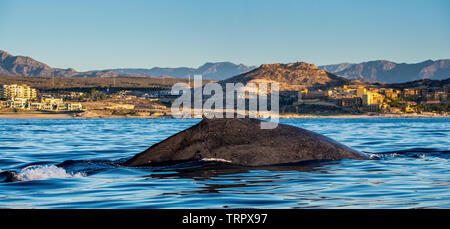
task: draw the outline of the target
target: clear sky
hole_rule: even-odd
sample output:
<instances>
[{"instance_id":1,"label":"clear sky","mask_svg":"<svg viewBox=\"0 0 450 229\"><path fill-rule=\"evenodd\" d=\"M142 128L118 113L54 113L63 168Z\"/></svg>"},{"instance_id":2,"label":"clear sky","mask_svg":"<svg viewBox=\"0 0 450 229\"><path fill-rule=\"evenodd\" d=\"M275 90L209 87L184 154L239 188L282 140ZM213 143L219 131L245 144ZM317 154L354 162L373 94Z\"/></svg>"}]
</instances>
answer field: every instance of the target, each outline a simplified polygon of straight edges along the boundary
<instances>
[{"instance_id":1,"label":"clear sky","mask_svg":"<svg viewBox=\"0 0 450 229\"><path fill-rule=\"evenodd\" d=\"M150 68L155 66L166 67L197 67L206 62L228 61L250 65L258 65L264 63L306 61L318 65L383 59L399 62L413 63L431 59L450 58L450 0L392 0L388 1L344 0L325 1L275 0L271 1L263 0L132 0L123 1L109 0L100 1L90 0L0 0L0 49L15 55L26 55L55 67L65 68L72 67L80 71L111 68Z\"/></svg>"}]
</instances>

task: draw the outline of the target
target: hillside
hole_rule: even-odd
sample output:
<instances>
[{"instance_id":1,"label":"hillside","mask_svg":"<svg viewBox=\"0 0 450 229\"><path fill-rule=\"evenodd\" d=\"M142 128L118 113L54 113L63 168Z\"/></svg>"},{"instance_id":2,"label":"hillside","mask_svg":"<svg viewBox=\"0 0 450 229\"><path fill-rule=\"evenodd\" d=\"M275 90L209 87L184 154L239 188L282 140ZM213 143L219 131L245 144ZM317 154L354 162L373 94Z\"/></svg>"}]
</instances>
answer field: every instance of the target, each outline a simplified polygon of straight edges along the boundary
<instances>
[{"instance_id":1,"label":"hillside","mask_svg":"<svg viewBox=\"0 0 450 229\"><path fill-rule=\"evenodd\" d=\"M231 78L221 82L224 83L236 83L240 82L244 84L251 82L253 83L268 82L278 82L280 85L280 91L296 91L308 88L325 88L331 86L339 86L349 82L349 80L339 77L324 70L318 69L315 65L302 62L295 62L297 63L283 64L278 63L274 64L263 64L258 68L251 71Z\"/></svg>"},{"instance_id":2,"label":"hillside","mask_svg":"<svg viewBox=\"0 0 450 229\"><path fill-rule=\"evenodd\" d=\"M384 83L399 83L424 79L439 80L450 78L450 59L435 60L429 60L414 64L398 63L382 60L372 61L355 64L346 63L331 65L319 66L319 68L348 79L355 79L373 81Z\"/></svg>"},{"instance_id":3,"label":"hillside","mask_svg":"<svg viewBox=\"0 0 450 229\"><path fill-rule=\"evenodd\" d=\"M102 77L43 77L39 76L31 77L5 76L0 76L0 85L7 84L25 84L41 90L63 89L80 88L130 88L128 89L137 88L159 88L170 89L173 84L180 82L187 82L187 79L169 78L139 77L118 77L116 78ZM205 81L206 84L209 81Z\"/></svg>"},{"instance_id":4,"label":"hillside","mask_svg":"<svg viewBox=\"0 0 450 229\"><path fill-rule=\"evenodd\" d=\"M431 87L437 88L441 88L445 87L450 88L450 78L448 78L444 80L433 80L427 79L414 81L401 83L391 84L382 84L383 87L400 89L409 88L433 88Z\"/></svg>"},{"instance_id":5,"label":"hillside","mask_svg":"<svg viewBox=\"0 0 450 229\"><path fill-rule=\"evenodd\" d=\"M0 75L19 76L50 76L73 77L114 77L120 75L112 71L100 71L78 72L72 68L67 69L53 68L47 65L32 58L24 56L14 56L4 51L0 50Z\"/></svg>"}]
</instances>

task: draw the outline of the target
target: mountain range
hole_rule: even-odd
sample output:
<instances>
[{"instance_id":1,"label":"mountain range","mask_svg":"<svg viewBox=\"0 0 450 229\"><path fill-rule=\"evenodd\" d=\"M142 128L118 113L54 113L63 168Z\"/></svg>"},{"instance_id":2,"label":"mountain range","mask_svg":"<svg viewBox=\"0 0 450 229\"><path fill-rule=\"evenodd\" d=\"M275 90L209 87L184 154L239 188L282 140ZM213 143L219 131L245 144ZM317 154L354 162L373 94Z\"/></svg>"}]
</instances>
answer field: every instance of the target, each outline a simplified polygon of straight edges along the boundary
<instances>
[{"instance_id":1,"label":"mountain range","mask_svg":"<svg viewBox=\"0 0 450 229\"><path fill-rule=\"evenodd\" d=\"M229 62L218 62L216 63L207 63L197 68L180 67L176 68L165 68L155 67L150 69L134 68L110 69L110 70L120 74L139 74L162 77L163 76L169 76L179 78L187 78L189 74L191 77L195 75L202 75L204 79L217 80L223 80L242 73L247 72L255 68L254 66L248 66L241 64L236 64Z\"/></svg>"},{"instance_id":2,"label":"mountain range","mask_svg":"<svg viewBox=\"0 0 450 229\"><path fill-rule=\"evenodd\" d=\"M385 83L399 83L424 79L439 80L450 78L450 59L435 60L437 61L429 60L418 63L411 64L399 63L383 60L364 62L357 64L347 63L319 66L319 68L330 72L348 79L355 79Z\"/></svg>"},{"instance_id":3,"label":"mountain range","mask_svg":"<svg viewBox=\"0 0 450 229\"><path fill-rule=\"evenodd\" d=\"M197 68L182 67L174 68L164 68L156 67L148 69L142 68L124 68L79 72L71 68L65 69L57 68L53 68L43 63L26 56L14 56L4 51L0 50L0 75L19 76L51 76L74 77L112 77L123 76L146 77L167 77L186 78L195 75L203 75L203 79L224 80L234 77L244 77L243 74L250 73L255 74L256 67L228 62L207 63ZM437 61L429 60L415 64L397 63L384 60L380 60L357 63L343 63L339 64L318 66L316 70L324 70L334 76L339 76L351 80L355 79L372 82L389 83L399 83L425 79L438 80L450 78L450 59L435 60ZM278 64L279 69L275 72L266 72L272 74L269 78L278 78L279 74L284 74L289 77L297 74L294 73L290 74L286 71L295 66L300 67L304 66L298 63L284 65ZM257 71L266 71L269 65L261 65L262 69ZM291 84L299 85L299 81L293 78ZM301 78L307 85L309 80L306 78ZM312 74L323 77L323 73Z\"/></svg>"},{"instance_id":4,"label":"mountain range","mask_svg":"<svg viewBox=\"0 0 450 229\"><path fill-rule=\"evenodd\" d=\"M237 65L230 62L206 63L198 68L178 67L180 68L162 68L156 67L149 69L128 68L104 70L98 70L83 72L79 72L71 68L65 69L51 67L30 57L24 56L14 56L4 51L0 50L0 75L19 76L51 76L74 77L115 77L119 76L152 77L166 77L187 78L189 74L190 76L201 74L205 79L220 80L228 78L251 70L256 67L246 66L242 64Z\"/></svg>"}]
</instances>

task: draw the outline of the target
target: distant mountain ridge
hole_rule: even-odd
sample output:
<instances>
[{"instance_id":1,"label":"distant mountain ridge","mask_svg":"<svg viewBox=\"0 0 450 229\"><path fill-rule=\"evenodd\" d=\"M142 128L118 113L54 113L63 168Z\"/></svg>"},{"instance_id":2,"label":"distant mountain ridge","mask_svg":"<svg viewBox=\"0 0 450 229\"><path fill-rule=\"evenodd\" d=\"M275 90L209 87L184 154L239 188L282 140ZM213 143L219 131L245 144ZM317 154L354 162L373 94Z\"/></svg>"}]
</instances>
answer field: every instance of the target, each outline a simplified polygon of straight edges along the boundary
<instances>
[{"instance_id":1,"label":"distant mountain ridge","mask_svg":"<svg viewBox=\"0 0 450 229\"><path fill-rule=\"evenodd\" d=\"M206 63L198 68L178 67L180 68L164 68L156 67L148 69L140 68L124 68L79 72L71 68L65 69L51 67L30 57L24 56L14 56L4 51L0 50L0 75L19 76L50 76L73 77L113 77L122 76L145 77L170 77L185 78L189 75L203 75L203 79L224 80L252 72L257 68L254 66L247 66L243 64L236 64L229 62ZM337 75L350 80L357 79L371 82L390 83L400 83L425 79L440 80L450 78L450 59L435 60L437 61L429 60L413 64L399 63L383 60L370 61L357 64L351 63L345 63L330 65L319 66L317 70L324 70L335 76ZM297 84L297 81L293 81L292 84ZM308 79L304 79L307 85Z\"/></svg>"},{"instance_id":2,"label":"distant mountain ridge","mask_svg":"<svg viewBox=\"0 0 450 229\"><path fill-rule=\"evenodd\" d=\"M79 72L71 68L66 69L54 68L51 67L30 57L24 56L14 56L4 51L0 50L0 75L21 76L50 76L73 77L109 77L126 76L149 77L167 77L186 78L190 75L203 75L203 79L222 80L249 71L255 68L254 66L248 66L241 64L236 64L229 62L206 63L198 68L178 67L180 68L165 68L155 67L150 69L128 68L104 70L96 70L83 72Z\"/></svg>"},{"instance_id":3,"label":"distant mountain ridge","mask_svg":"<svg viewBox=\"0 0 450 229\"><path fill-rule=\"evenodd\" d=\"M248 66L241 64L236 64L229 62L219 62L215 63L207 63L197 68L180 67L176 68L165 68L155 67L150 69L146 69L138 68L109 69L110 70L120 74L143 74L155 76L170 76L178 78L186 78L190 75L202 75L204 79L219 80L223 80L239 74L247 72L252 70L256 67L252 66Z\"/></svg>"},{"instance_id":4,"label":"distant mountain ridge","mask_svg":"<svg viewBox=\"0 0 450 229\"><path fill-rule=\"evenodd\" d=\"M374 81L382 83L400 83L424 79L441 80L450 78L450 59L435 60L437 61L429 60L418 63L411 64L399 63L383 60L364 62L357 64L347 63L319 66L319 68L348 79L354 79Z\"/></svg>"}]
</instances>

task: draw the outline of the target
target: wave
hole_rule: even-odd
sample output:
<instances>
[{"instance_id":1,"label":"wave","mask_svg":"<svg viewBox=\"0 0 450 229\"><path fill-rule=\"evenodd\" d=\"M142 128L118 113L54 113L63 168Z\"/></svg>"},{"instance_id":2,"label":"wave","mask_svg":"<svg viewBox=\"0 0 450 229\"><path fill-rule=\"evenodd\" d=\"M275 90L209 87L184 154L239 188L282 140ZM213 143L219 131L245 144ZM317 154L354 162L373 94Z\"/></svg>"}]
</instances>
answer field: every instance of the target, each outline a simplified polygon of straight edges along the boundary
<instances>
[{"instance_id":1,"label":"wave","mask_svg":"<svg viewBox=\"0 0 450 229\"><path fill-rule=\"evenodd\" d=\"M395 157L405 157L420 158L424 158L430 156L448 159L450 159L450 151L448 150L444 150L433 148L412 148L410 149L393 151L383 152L371 153L370 155L372 159L388 158Z\"/></svg>"},{"instance_id":2,"label":"wave","mask_svg":"<svg viewBox=\"0 0 450 229\"><path fill-rule=\"evenodd\" d=\"M115 161L105 160L67 160L61 163L51 162L37 162L21 166L22 169L2 171L0 168L0 182L10 182L23 181L42 180L52 178L80 178L95 174L105 170L121 166L121 165L126 159L123 158ZM432 156L446 159L450 159L450 151L433 148L409 148L411 149L383 152L376 152L372 153L366 152L372 160L382 160L400 157L419 158L423 158ZM218 169L218 163L223 163L227 164L231 162L220 158L204 158L199 165L198 161L182 164L186 168L198 169L204 167L211 168L208 167L209 163L214 163L214 169ZM171 166L164 166L163 169L173 169ZM313 163L309 161L307 164ZM162 169L157 166L156 168Z\"/></svg>"},{"instance_id":3,"label":"wave","mask_svg":"<svg viewBox=\"0 0 450 229\"><path fill-rule=\"evenodd\" d=\"M22 181L41 180L51 178L80 178L85 176L86 175L80 172L76 173L71 173L66 171L64 168L58 167L54 165L31 165L33 166L28 166L24 168L19 172L13 175L14 180L18 181Z\"/></svg>"},{"instance_id":4,"label":"wave","mask_svg":"<svg viewBox=\"0 0 450 229\"><path fill-rule=\"evenodd\" d=\"M11 182L22 181L41 180L51 178L77 178L84 177L103 171L103 170L120 166L122 160L113 161L105 160L68 160L61 163L51 162L47 161L31 163L23 166L17 170L0 171L0 182Z\"/></svg>"}]
</instances>

